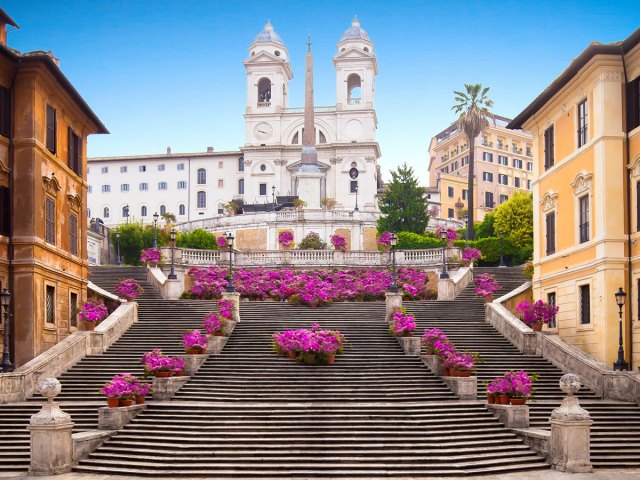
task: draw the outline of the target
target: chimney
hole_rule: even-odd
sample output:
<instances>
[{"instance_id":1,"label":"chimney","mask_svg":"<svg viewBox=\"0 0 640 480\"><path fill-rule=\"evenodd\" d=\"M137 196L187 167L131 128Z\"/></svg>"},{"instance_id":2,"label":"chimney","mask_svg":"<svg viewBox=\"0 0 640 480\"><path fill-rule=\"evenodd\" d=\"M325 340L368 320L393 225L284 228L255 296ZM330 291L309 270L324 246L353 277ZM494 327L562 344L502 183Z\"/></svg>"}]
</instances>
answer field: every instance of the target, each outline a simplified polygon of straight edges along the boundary
<instances>
[{"instance_id":1,"label":"chimney","mask_svg":"<svg viewBox=\"0 0 640 480\"><path fill-rule=\"evenodd\" d=\"M170 146L168 147L167 147L166 151L167 155L171 155L172 151Z\"/></svg>"},{"instance_id":2,"label":"chimney","mask_svg":"<svg viewBox=\"0 0 640 480\"><path fill-rule=\"evenodd\" d=\"M214 152L214 147L210 146L208 146L207 149L207 153L211 153Z\"/></svg>"},{"instance_id":3,"label":"chimney","mask_svg":"<svg viewBox=\"0 0 640 480\"><path fill-rule=\"evenodd\" d=\"M5 45L7 44L7 25L13 26L17 29L21 28L11 19L1 7L0 9L0 44Z\"/></svg>"}]
</instances>

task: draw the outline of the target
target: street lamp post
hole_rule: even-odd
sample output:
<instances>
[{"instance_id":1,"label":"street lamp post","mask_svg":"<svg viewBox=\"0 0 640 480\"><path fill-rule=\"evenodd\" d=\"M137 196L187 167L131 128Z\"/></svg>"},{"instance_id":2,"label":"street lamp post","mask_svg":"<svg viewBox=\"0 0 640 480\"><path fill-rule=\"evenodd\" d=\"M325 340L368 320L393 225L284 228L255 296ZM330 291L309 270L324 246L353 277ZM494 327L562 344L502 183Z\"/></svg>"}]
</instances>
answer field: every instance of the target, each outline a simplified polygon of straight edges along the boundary
<instances>
[{"instance_id":1,"label":"street lamp post","mask_svg":"<svg viewBox=\"0 0 640 480\"><path fill-rule=\"evenodd\" d=\"M622 371L628 369L628 363L624 359L623 338L622 313L622 309L625 302L626 295L621 286L615 294L616 302L619 308L619 342L618 357L616 361L613 366L614 370Z\"/></svg>"},{"instance_id":2,"label":"street lamp post","mask_svg":"<svg viewBox=\"0 0 640 480\"><path fill-rule=\"evenodd\" d=\"M275 195L276 188L274 184L272 187L272 200L273 206L275 209L276 204Z\"/></svg>"},{"instance_id":3,"label":"street lamp post","mask_svg":"<svg viewBox=\"0 0 640 480\"><path fill-rule=\"evenodd\" d=\"M447 270L446 259L447 232L447 229L443 228L440 234L441 238L443 242L442 253L442 268L439 279L448 279L449 277Z\"/></svg>"},{"instance_id":4,"label":"street lamp post","mask_svg":"<svg viewBox=\"0 0 640 480\"><path fill-rule=\"evenodd\" d=\"M396 293L398 292L398 288L396 278L396 253L397 237L395 232L392 232L390 240L392 251L392 281L388 289L389 292Z\"/></svg>"},{"instance_id":5,"label":"street lamp post","mask_svg":"<svg viewBox=\"0 0 640 480\"><path fill-rule=\"evenodd\" d=\"M356 184L354 188L355 188L355 206L354 210L355 212L359 211L358 204L358 184Z\"/></svg>"},{"instance_id":6,"label":"street lamp post","mask_svg":"<svg viewBox=\"0 0 640 480\"><path fill-rule=\"evenodd\" d=\"M505 262L504 261L503 250L504 252L503 245L505 233L501 231L499 233L500 241L500 245L499 243L500 249L500 260L499 267L505 267L507 266Z\"/></svg>"},{"instance_id":7,"label":"street lamp post","mask_svg":"<svg viewBox=\"0 0 640 480\"><path fill-rule=\"evenodd\" d=\"M176 276L174 268L175 260L175 247L176 235L176 231L177 230L173 229L170 231L171 249L171 268L170 272L167 278L173 280L177 279L177 274Z\"/></svg>"},{"instance_id":8,"label":"street lamp post","mask_svg":"<svg viewBox=\"0 0 640 480\"><path fill-rule=\"evenodd\" d=\"M117 256L116 263L117 265L121 265L120 246L120 238L121 234L120 231L116 231L115 236L116 234L117 246Z\"/></svg>"},{"instance_id":9,"label":"street lamp post","mask_svg":"<svg viewBox=\"0 0 640 480\"><path fill-rule=\"evenodd\" d=\"M226 288L226 292L234 292L235 288L233 284L233 273L232 269L233 251L233 247L234 237L232 233L228 231L226 238L228 243L229 251L229 265L228 284Z\"/></svg>"},{"instance_id":10,"label":"street lamp post","mask_svg":"<svg viewBox=\"0 0 640 480\"><path fill-rule=\"evenodd\" d=\"M9 310L11 298L11 295L5 287L0 294L0 302L4 311L3 313L4 329L2 365L2 372L10 372L14 370L14 367L10 359L9 341L10 317Z\"/></svg>"},{"instance_id":11,"label":"street lamp post","mask_svg":"<svg viewBox=\"0 0 640 480\"><path fill-rule=\"evenodd\" d=\"M157 224L159 217L158 213L156 211L153 216L154 230L154 234L153 247L156 248L157 248Z\"/></svg>"}]
</instances>

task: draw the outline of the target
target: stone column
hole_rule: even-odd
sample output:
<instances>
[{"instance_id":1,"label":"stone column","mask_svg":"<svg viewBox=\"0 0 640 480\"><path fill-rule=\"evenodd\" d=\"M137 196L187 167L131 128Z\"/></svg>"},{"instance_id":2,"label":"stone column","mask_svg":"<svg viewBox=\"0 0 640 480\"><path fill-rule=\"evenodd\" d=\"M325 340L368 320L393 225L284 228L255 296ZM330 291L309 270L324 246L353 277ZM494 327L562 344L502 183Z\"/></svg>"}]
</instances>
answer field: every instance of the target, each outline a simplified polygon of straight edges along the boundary
<instances>
[{"instance_id":1,"label":"stone column","mask_svg":"<svg viewBox=\"0 0 640 480\"><path fill-rule=\"evenodd\" d=\"M389 323L391 319L393 312L402 308L402 295L400 292L396 293L390 292L385 292L386 314L386 322Z\"/></svg>"},{"instance_id":2,"label":"stone column","mask_svg":"<svg viewBox=\"0 0 640 480\"><path fill-rule=\"evenodd\" d=\"M551 430L549 449L549 461L552 467L558 470L574 473L585 473L592 472L593 468L590 459L590 428L593 422L590 417L590 413L580 407L578 400L574 395L578 392L581 386L579 377L574 374L565 374L560 380L560 387L567 395L563 400L561 406L553 410L550 418Z\"/></svg>"},{"instance_id":3,"label":"stone column","mask_svg":"<svg viewBox=\"0 0 640 480\"><path fill-rule=\"evenodd\" d=\"M222 291L222 299L225 300L232 301L234 306L233 311L233 320L239 323L240 319L240 293L236 292L230 292Z\"/></svg>"},{"instance_id":4,"label":"stone column","mask_svg":"<svg viewBox=\"0 0 640 480\"><path fill-rule=\"evenodd\" d=\"M74 424L69 415L61 410L53 400L61 391L61 384L56 378L48 378L40 382L38 389L41 394L47 398L47 403L43 404L41 411L33 415L27 428L30 432L30 450L31 454L29 473L33 475L52 475L64 473L70 471L73 461L73 446L72 431Z\"/></svg>"}]
</instances>

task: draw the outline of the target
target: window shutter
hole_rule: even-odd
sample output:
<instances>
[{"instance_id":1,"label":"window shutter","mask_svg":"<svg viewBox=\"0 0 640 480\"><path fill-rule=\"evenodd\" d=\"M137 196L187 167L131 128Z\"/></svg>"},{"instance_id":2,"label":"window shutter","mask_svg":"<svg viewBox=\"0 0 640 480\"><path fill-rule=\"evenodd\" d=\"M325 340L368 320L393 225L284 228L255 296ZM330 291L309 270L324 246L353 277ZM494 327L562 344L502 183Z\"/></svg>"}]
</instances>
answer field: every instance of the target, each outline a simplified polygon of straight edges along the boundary
<instances>
[{"instance_id":1,"label":"window shutter","mask_svg":"<svg viewBox=\"0 0 640 480\"><path fill-rule=\"evenodd\" d=\"M0 135L9 137L10 133L11 117L11 90L0 86Z\"/></svg>"},{"instance_id":2,"label":"window shutter","mask_svg":"<svg viewBox=\"0 0 640 480\"><path fill-rule=\"evenodd\" d=\"M46 116L46 148L52 153L56 154L56 112L55 108L47 105Z\"/></svg>"},{"instance_id":3,"label":"window shutter","mask_svg":"<svg viewBox=\"0 0 640 480\"><path fill-rule=\"evenodd\" d=\"M83 175L83 140L81 135L75 135L76 145L75 149L76 159L76 167L75 171L81 178Z\"/></svg>"},{"instance_id":4,"label":"window shutter","mask_svg":"<svg viewBox=\"0 0 640 480\"><path fill-rule=\"evenodd\" d=\"M68 128L68 167L75 172L75 141L73 131L70 126Z\"/></svg>"},{"instance_id":5,"label":"window shutter","mask_svg":"<svg viewBox=\"0 0 640 480\"><path fill-rule=\"evenodd\" d=\"M10 230L10 205L9 188L4 186L0 187L0 235L9 236Z\"/></svg>"}]
</instances>

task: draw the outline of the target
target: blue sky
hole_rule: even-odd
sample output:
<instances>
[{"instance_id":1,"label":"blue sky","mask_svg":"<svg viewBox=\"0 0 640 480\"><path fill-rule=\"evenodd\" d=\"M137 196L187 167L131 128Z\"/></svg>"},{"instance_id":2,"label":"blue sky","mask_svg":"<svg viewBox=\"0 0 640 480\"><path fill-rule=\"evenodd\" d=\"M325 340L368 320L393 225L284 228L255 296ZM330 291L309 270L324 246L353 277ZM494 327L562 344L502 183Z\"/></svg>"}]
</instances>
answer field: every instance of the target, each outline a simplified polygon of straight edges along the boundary
<instances>
[{"instance_id":1,"label":"blue sky","mask_svg":"<svg viewBox=\"0 0 640 480\"><path fill-rule=\"evenodd\" d=\"M608 42L621 40L640 27L640 9L635 1L461 1L310 1L101 0L1 0L0 5L22 28L9 34L9 45L19 50L52 50L61 60L62 69L112 133L89 138L88 155L99 156L161 153L170 145L174 152L204 151L210 145L218 151L238 149L244 142L245 74L243 63L250 43L269 18L289 49L295 77L290 85L290 107L303 105L304 58L307 33L311 29L314 55L316 105L335 104L335 75L331 59L340 36L356 13L375 45L379 68L376 84L376 108L379 121L378 138L383 155L381 161L385 175L404 161L413 166L423 182L427 182L428 145L431 137L455 119L451 110L453 91L468 83L490 85L495 114L514 117L558 75L592 41Z\"/></svg>"}]
</instances>

